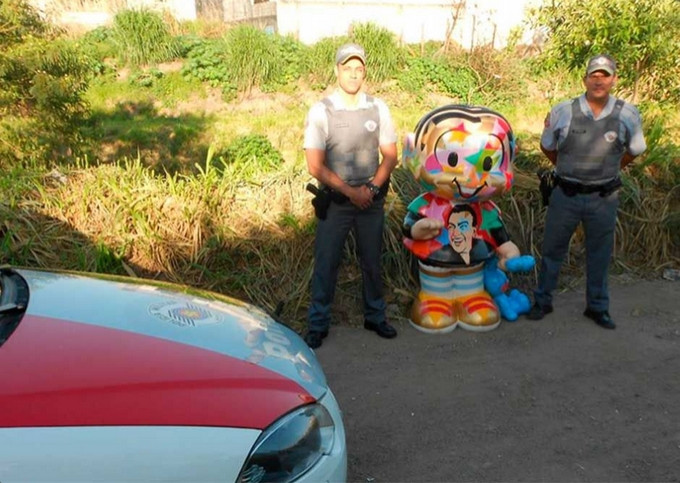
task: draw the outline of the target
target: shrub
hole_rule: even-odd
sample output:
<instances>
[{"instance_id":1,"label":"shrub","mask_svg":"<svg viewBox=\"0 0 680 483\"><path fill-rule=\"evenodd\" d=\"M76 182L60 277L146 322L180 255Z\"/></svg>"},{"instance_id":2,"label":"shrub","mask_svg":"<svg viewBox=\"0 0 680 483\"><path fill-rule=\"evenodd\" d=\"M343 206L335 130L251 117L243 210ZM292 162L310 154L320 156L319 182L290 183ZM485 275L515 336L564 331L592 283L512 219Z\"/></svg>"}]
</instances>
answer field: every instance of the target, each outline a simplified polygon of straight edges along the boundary
<instances>
[{"instance_id":1,"label":"shrub","mask_svg":"<svg viewBox=\"0 0 680 483\"><path fill-rule=\"evenodd\" d=\"M405 69L398 73L397 80L399 87L406 91L420 95L425 92L440 92L456 98L461 102L471 103L479 102L479 96L476 92L477 79L469 67L457 66L449 62L446 58L438 57L412 57L407 60Z\"/></svg>"},{"instance_id":2,"label":"shrub","mask_svg":"<svg viewBox=\"0 0 680 483\"><path fill-rule=\"evenodd\" d=\"M161 79L165 75L157 69L150 69L145 71L137 71L131 74L129 79L129 83L134 86L142 87L144 88L153 86L157 80Z\"/></svg>"},{"instance_id":3,"label":"shrub","mask_svg":"<svg viewBox=\"0 0 680 483\"><path fill-rule=\"evenodd\" d=\"M27 37L36 37L40 38L49 36L55 31L54 27L49 24L42 21L37 11L24 0L3 0L0 4L0 40L0 45L3 50L8 47L24 42Z\"/></svg>"},{"instance_id":4,"label":"shrub","mask_svg":"<svg viewBox=\"0 0 680 483\"><path fill-rule=\"evenodd\" d=\"M266 136L258 134L252 134L238 137L232 141L225 151L224 155L220 159L224 173L228 173L233 176L237 176L247 179L260 176L265 173L270 173L279 169L284 162L284 160L280 152L274 147Z\"/></svg>"},{"instance_id":5,"label":"shrub","mask_svg":"<svg viewBox=\"0 0 680 483\"><path fill-rule=\"evenodd\" d=\"M268 82L262 86L263 91L272 92L284 86L292 84L296 85L299 80L307 70L305 61L308 48L303 44L291 36L270 35L271 47L276 53L278 67Z\"/></svg>"},{"instance_id":6,"label":"shrub","mask_svg":"<svg viewBox=\"0 0 680 483\"><path fill-rule=\"evenodd\" d=\"M183 58L187 58L191 53L195 49L200 47L208 39L192 34L184 34L176 37L176 44L178 49L178 53L179 57Z\"/></svg>"},{"instance_id":7,"label":"shrub","mask_svg":"<svg viewBox=\"0 0 680 483\"><path fill-rule=\"evenodd\" d=\"M521 98L526 94L526 83L525 79L530 77L527 72L526 62L516 59L512 45L502 50L498 50L488 47L478 47L469 52L462 54L464 58L463 64L465 69L474 75L475 79L474 93L473 97L480 99L484 104L498 106L502 104L511 103L516 99Z\"/></svg>"},{"instance_id":8,"label":"shrub","mask_svg":"<svg viewBox=\"0 0 680 483\"><path fill-rule=\"evenodd\" d=\"M112 37L112 30L108 27L103 26L87 32L75 42L78 49L88 60L91 70L94 74L100 75L114 71L111 66L105 62L106 59L115 58L117 54L116 47L113 42Z\"/></svg>"},{"instance_id":9,"label":"shrub","mask_svg":"<svg viewBox=\"0 0 680 483\"><path fill-rule=\"evenodd\" d=\"M205 82L214 87L220 86L230 82L230 71L228 64L226 53L226 45L222 39L216 39L214 40L201 40L194 43L190 46L187 55L187 59L182 68L182 74Z\"/></svg>"}]
</instances>

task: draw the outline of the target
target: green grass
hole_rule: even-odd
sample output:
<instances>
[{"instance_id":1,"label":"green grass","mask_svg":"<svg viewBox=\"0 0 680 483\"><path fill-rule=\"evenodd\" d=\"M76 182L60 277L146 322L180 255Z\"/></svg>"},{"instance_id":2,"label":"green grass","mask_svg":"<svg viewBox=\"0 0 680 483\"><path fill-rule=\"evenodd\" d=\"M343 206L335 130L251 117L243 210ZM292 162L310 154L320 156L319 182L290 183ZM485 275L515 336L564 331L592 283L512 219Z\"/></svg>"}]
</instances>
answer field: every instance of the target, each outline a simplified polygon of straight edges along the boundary
<instances>
[{"instance_id":1,"label":"green grass","mask_svg":"<svg viewBox=\"0 0 680 483\"><path fill-rule=\"evenodd\" d=\"M136 71L120 71L125 73L125 78L121 79L115 74L100 77L93 81L84 97L93 110L114 110L117 105L122 102L137 102L150 101L168 108L176 107L179 103L188 102L194 99L205 99L207 92L207 86L199 80L184 76L178 71L163 73L159 76L146 75L153 80L150 85L144 85L134 79L139 79L142 74L146 74L148 70L138 70Z\"/></svg>"}]
</instances>

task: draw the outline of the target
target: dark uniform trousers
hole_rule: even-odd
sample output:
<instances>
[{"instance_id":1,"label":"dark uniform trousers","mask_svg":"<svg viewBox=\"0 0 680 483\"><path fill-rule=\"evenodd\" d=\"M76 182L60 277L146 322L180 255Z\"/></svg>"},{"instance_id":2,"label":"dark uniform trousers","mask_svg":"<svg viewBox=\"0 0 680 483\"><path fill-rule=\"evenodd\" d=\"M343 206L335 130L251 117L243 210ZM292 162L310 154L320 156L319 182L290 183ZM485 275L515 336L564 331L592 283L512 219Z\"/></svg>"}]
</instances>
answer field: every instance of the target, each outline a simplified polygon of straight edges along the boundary
<instances>
[{"instance_id":1,"label":"dark uniform trousers","mask_svg":"<svg viewBox=\"0 0 680 483\"><path fill-rule=\"evenodd\" d=\"M329 205L326 220L318 220L316 231L314 271L311 282L311 302L308 314L309 329L319 331L329 329L331 308L334 297L337 278L345 243L351 229L355 229L355 236L362 275L364 316L365 320L372 323L380 323L384 321L386 304L384 300L380 260L382 252L382 241L384 221L384 198L375 199L369 208L361 210L348 201L341 203L333 202Z\"/></svg>"},{"instance_id":2,"label":"dark uniform trousers","mask_svg":"<svg viewBox=\"0 0 680 483\"><path fill-rule=\"evenodd\" d=\"M537 288L534 293L536 302L541 305L552 305L552 291L556 289L560 268L568 252L570 240L579 223L583 223L585 234L587 259L586 264L587 283L586 288L586 299L589 308L598 311L609 311L608 278L608 270L613 249L617 212L619 203L618 192L614 191L607 196L602 196L599 192L578 193L568 197L559 186L552 191L546 222L542 253L542 264Z\"/></svg>"}]
</instances>

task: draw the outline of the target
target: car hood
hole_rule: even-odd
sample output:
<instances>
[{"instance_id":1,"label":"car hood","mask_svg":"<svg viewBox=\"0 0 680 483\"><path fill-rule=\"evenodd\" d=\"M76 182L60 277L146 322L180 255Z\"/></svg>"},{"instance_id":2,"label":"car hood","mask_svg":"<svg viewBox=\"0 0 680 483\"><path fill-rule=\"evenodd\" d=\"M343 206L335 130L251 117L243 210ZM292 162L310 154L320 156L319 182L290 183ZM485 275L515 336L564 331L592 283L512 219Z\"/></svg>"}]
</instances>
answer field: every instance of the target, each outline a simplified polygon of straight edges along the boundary
<instances>
[{"instance_id":1,"label":"car hood","mask_svg":"<svg viewBox=\"0 0 680 483\"><path fill-rule=\"evenodd\" d=\"M30 286L30 299L25 315L13 334L0 348L0 426L142 425L192 425L264 428L289 410L321 398L327 390L325 377L313 353L295 333L257 308L236 300L179 286L126 279L106 279L74 274L18 270Z\"/></svg>"}]
</instances>

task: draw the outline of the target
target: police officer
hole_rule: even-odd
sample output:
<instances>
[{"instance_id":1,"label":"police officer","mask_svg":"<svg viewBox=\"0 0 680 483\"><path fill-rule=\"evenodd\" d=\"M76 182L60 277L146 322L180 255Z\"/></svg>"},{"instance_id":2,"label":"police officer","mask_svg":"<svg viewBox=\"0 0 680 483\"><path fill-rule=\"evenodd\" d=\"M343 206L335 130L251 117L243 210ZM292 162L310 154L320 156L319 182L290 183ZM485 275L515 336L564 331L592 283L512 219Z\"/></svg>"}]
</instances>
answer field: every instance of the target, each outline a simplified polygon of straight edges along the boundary
<instances>
[{"instance_id":1,"label":"police officer","mask_svg":"<svg viewBox=\"0 0 680 483\"><path fill-rule=\"evenodd\" d=\"M609 313L608 270L613 248L617 210L619 202L617 190L621 184L618 172L646 150L639 111L636 107L609 94L617 80L617 64L609 55L597 55L588 61L584 81L586 91L583 95L555 106L546 118L541 140L541 150L555 166L557 187L552 192L546 218L540 272L537 286L534 292L534 305L527 315L528 319L539 320L553 311L552 292L556 287L561 265L568 251L570 239L578 224L582 223L585 235L586 257L586 307L584 315L602 327L613 330L616 326Z\"/></svg>"},{"instance_id":2,"label":"police officer","mask_svg":"<svg viewBox=\"0 0 680 483\"><path fill-rule=\"evenodd\" d=\"M391 173L397 164L396 132L388 107L380 100L361 91L367 71L365 50L359 45L351 43L340 47L336 54L334 70L338 85L333 93L310 108L305 124L304 147L309 172L319 183L321 189L330 194L331 201L324 218L318 220L314 252L314 267L311 284L311 304L308 311L308 331L304 339L311 348L320 347L329 330L331 308L344 245L350 230L354 228L362 275L364 327L385 338L394 338L398 333L386 320L381 271L381 259L384 218L384 199Z\"/></svg>"}]
</instances>

